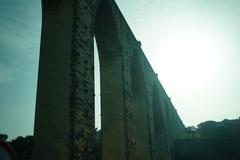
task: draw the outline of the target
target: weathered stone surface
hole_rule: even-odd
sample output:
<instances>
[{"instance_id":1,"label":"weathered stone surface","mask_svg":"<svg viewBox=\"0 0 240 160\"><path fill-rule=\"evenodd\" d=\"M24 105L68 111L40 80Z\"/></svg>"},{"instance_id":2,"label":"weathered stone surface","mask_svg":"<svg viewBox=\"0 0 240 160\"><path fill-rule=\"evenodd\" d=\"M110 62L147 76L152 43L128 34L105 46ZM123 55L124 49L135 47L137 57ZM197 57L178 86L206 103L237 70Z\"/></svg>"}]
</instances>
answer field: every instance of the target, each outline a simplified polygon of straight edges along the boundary
<instances>
[{"instance_id":1,"label":"weathered stone surface","mask_svg":"<svg viewBox=\"0 0 240 160\"><path fill-rule=\"evenodd\" d=\"M43 1L43 15L42 28L39 69L38 84L36 108L34 134L34 154L33 159L39 160L54 159L64 160L68 158L69 154L68 145L69 139L69 100L71 80L70 73L71 54L72 46L72 41L73 5L73 1L65 1Z\"/></svg>"},{"instance_id":2,"label":"weathered stone surface","mask_svg":"<svg viewBox=\"0 0 240 160\"><path fill-rule=\"evenodd\" d=\"M102 122L101 139L100 155L102 160L154 160L161 159L170 160L174 159L175 140L181 133L184 127L177 113L145 56L138 41L137 41L116 4L113 0L92 1L88 0L43 0L43 19L39 73L36 110L35 127L34 135L35 139L34 160L88 160L95 159L94 142L95 135L94 124L94 88L93 37L96 36L100 62L101 86L101 114Z\"/></svg>"}]
</instances>

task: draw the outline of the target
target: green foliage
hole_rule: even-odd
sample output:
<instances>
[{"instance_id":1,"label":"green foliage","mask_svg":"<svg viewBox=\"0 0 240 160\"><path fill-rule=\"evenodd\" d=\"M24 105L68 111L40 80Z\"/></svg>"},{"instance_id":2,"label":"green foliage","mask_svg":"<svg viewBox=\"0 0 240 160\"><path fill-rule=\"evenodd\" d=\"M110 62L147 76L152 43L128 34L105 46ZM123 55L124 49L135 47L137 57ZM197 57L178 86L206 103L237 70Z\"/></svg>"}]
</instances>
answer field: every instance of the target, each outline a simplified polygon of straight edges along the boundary
<instances>
[{"instance_id":1,"label":"green foliage","mask_svg":"<svg viewBox=\"0 0 240 160\"><path fill-rule=\"evenodd\" d=\"M198 128L197 128L194 126L190 126L185 128L185 132L183 134L179 139L190 139L197 138L201 138L201 137L198 132Z\"/></svg>"},{"instance_id":2,"label":"green foliage","mask_svg":"<svg viewBox=\"0 0 240 160\"><path fill-rule=\"evenodd\" d=\"M198 127L198 131L200 135L204 138L230 138L228 137L235 138L233 137L237 138L240 137L240 119L232 120L228 120L226 119L220 122L210 121L208 121L204 122L199 124Z\"/></svg>"},{"instance_id":3,"label":"green foliage","mask_svg":"<svg viewBox=\"0 0 240 160\"><path fill-rule=\"evenodd\" d=\"M203 138L236 138L240 137L240 119L230 120L224 119L226 120L224 120L220 122L212 121L208 121L200 123L197 128L193 126L190 126L185 128L185 133L179 138L182 139Z\"/></svg>"},{"instance_id":4,"label":"green foliage","mask_svg":"<svg viewBox=\"0 0 240 160\"><path fill-rule=\"evenodd\" d=\"M197 128L193 126L190 126L186 128L186 134L188 138L191 138L195 137L196 133L197 135Z\"/></svg>"},{"instance_id":5,"label":"green foliage","mask_svg":"<svg viewBox=\"0 0 240 160\"><path fill-rule=\"evenodd\" d=\"M18 160L30 160L32 156L33 148L33 136L28 136L24 137L20 136L18 137L10 142L9 142L11 146L12 146L16 153L18 158Z\"/></svg>"},{"instance_id":6,"label":"green foliage","mask_svg":"<svg viewBox=\"0 0 240 160\"><path fill-rule=\"evenodd\" d=\"M8 135L6 134L0 134L0 140L5 141L7 141L8 137Z\"/></svg>"}]
</instances>

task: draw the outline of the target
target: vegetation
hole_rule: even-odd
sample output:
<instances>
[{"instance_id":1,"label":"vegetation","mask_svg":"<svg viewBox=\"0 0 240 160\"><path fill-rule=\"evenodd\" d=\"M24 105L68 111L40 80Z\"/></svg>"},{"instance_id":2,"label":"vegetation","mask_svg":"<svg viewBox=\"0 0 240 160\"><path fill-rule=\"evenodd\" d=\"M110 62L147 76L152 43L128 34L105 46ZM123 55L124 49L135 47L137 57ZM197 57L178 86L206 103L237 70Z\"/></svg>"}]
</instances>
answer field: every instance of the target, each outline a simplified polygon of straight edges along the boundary
<instances>
[{"instance_id":1,"label":"vegetation","mask_svg":"<svg viewBox=\"0 0 240 160\"><path fill-rule=\"evenodd\" d=\"M192 126L186 128L185 135L184 139L178 139L176 142L176 160L216 160L240 160L240 139L239 141L240 133L240 117L239 119L229 120L226 119L220 122L212 121L208 121L201 123L196 127Z\"/></svg>"},{"instance_id":2,"label":"vegetation","mask_svg":"<svg viewBox=\"0 0 240 160\"><path fill-rule=\"evenodd\" d=\"M200 153L205 156L211 152L218 153L222 157L223 150L226 153L230 153L236 157L240 157L236 148L240 145L240 141L236 141L240 136L240 118L233 120L228 120L226 119L220 122L208 121L201 123L196 127L192 126L186 128L184 139L177 141L177 147L180 147L178 155L181 157L182 153L185 153L183 157L187 160L185 156L188 155L190 157L194 155L196 156ZM20 136L13 140L7 142L8 136L7 134L0 134L0 140L4 141L8 143L12 146L16 153L18 160L30 160L32 155L33 149L33 136L28 136L24 137ZM96 154L100 157L100 143L101 131L96 131ZM213 157L216 155L211 155L208 157ZM206 160L206 157L202 159ZM185 150L184 148L189 148ZM200 156L197 158L200 159ZM197 160L196 158L195 156L195 160Z\"/></svg>"},{"instance_id":3,"label":"vegetation","mask_svg":"<svg viewBox=\"0 0 240 160\"><path fill-rule=\"evenodd\" d=\"M240 119L230 120L224 119L226 120L220 121L222 122L208 121L204 122L199 124L198 127L198 131L201 136L205 138L236 138L240 137Z\"/></svg>"},{"instance_id":4,"label":"vegetation","mask_svg":"<svg viewBox=\"0 0 240 160\"><path fill-rule=\"evenodd\" d=\"M11 145L15 152L17 156L17 159L20 160L31 160L32 153L33 149L33 136L28 136L24 137L20 136L15 139L11 140L12 141L7 141L8 137L8 135L6 134L0 134L0 140L4 141Z\"/></svg>"},{"instance_id":5,"label":"vegetation","mask_svg":"<svg viewBox=\"0 0 240 160\"><path fill-rule=\"evenodd\" d=\"M228 120L226 119L220 122L212 121L208 121L198 124L198 126L197 127L191 126L187 127L185 132L185 136L184 138L224 138L236 138L240 137L240 119Z\"/></svg>"},{"instance_id":6,"label":"vegetation","mask_svg":"<svg viewBox=\"0 0 240 160\"><path fill-rule=\"evenodd\" d=\"M5 141L3 142L7 141L8 137L8 135L6 134L0 134L0 140Z\"/></svg>"}]
</instances>

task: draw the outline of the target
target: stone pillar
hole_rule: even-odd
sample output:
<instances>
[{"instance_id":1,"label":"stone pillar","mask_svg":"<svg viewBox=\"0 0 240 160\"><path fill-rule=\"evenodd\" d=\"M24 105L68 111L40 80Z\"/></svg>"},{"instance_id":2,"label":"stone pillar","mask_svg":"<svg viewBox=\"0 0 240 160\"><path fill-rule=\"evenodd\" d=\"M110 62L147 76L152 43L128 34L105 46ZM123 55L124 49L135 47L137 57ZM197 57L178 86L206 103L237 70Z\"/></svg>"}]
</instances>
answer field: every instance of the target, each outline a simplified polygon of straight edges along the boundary
<instances>
[{"instance_id":1,"label":"stone pillar","mask_svg":"<svg viewBox=\"0 0 240 160\"><path fill-rule=\"evenodd\" d=\"M126 147L125 134L124 103L123 90L122 57L121 42L120 44L118 25L116 22L118 21L114 14L115 10L113 8L112 4L114 4L107 0L103 0L99 7L96 15L95 32L99 56L100 66L101 88L101 123L102 141L101 154L103 160L126 160Z\"/></svg>"},{"instance_id":2,"label":"stone pillar","mask_svg":"<svg viewBox=\"0 0 240 160\"><path fill-rule=\"evenodd\" d=\"M94 81L93 44L93 28L94 14L93 6L84 0L42 0L43 12L41 43L38 81L34 136L34 150L33 159L36 160L84 160L89 160L94 158Z\"/></svg>"}]
</instances>

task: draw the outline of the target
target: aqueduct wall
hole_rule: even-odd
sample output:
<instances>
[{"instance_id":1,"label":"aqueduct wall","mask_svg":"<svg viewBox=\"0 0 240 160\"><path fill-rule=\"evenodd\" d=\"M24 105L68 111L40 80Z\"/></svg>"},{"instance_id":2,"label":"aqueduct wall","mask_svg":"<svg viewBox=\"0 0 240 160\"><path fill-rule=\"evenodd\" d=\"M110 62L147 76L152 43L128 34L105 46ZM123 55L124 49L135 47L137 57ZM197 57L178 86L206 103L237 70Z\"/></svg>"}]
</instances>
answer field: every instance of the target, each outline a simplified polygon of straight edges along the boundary
<instances>
[{"instance_id":1,"label":"aqueduct wall","mask_svg":"<svg viewBox=\"0 0 240 160\"><path fill-rule=\"evenodd\" d=\"M159 159L170 160L174 159L175 139L182 133L184 126L166 93L146 58L139 43L136 39L116 4L113 0L43 0L43 17L40 56L36 110L34 136L34 160L87 160L96 159L95 147L94 106L94 87L93 38L96 37L100 63L101 87L101 121L102 125L101 134L101 156L96 158L106 160L155 160Z\"/></svg>"}]
</instances>

